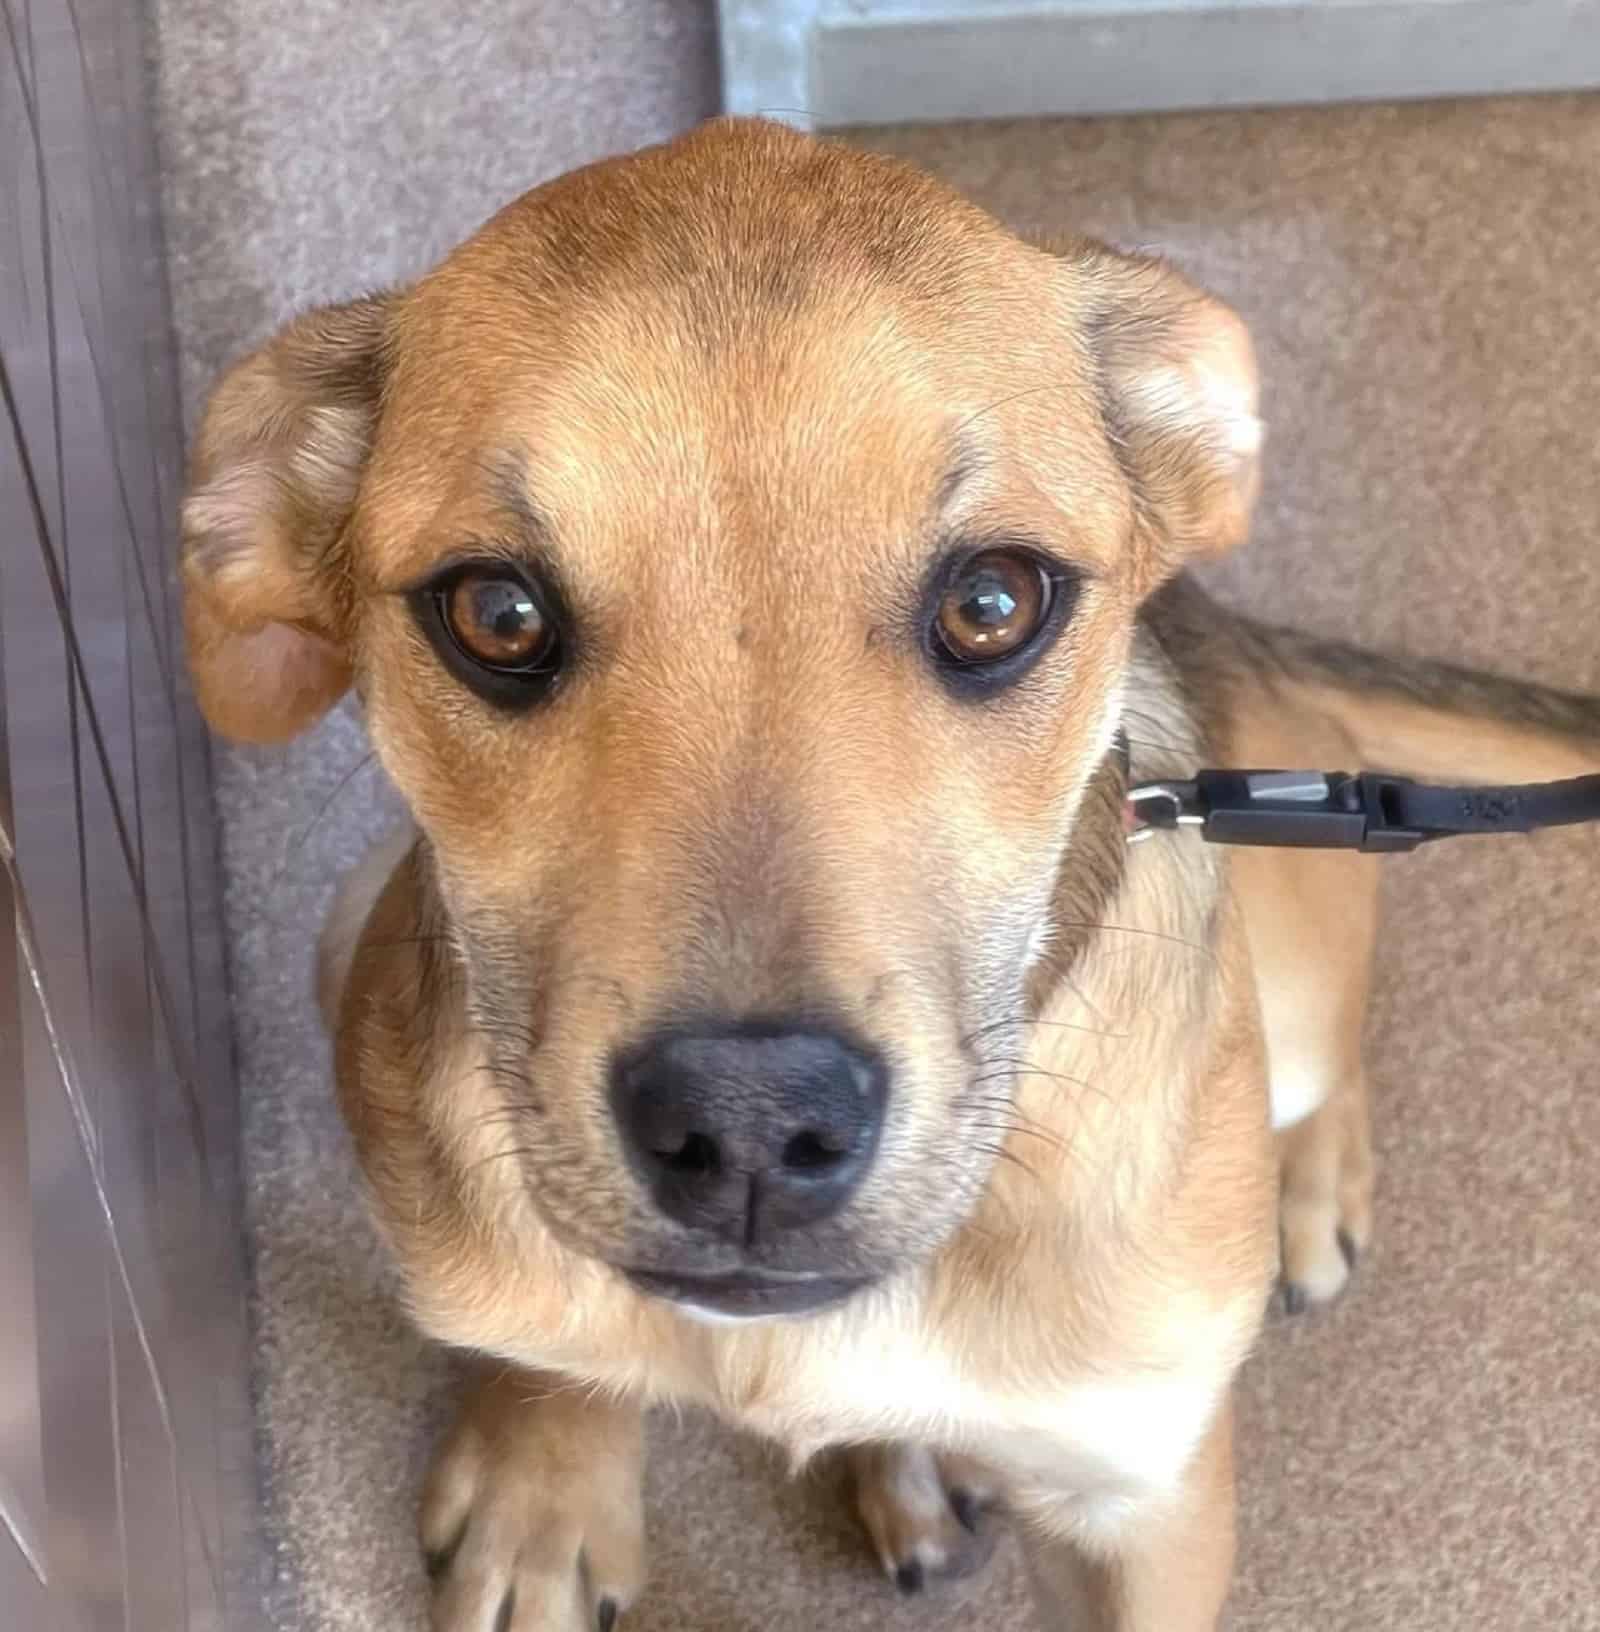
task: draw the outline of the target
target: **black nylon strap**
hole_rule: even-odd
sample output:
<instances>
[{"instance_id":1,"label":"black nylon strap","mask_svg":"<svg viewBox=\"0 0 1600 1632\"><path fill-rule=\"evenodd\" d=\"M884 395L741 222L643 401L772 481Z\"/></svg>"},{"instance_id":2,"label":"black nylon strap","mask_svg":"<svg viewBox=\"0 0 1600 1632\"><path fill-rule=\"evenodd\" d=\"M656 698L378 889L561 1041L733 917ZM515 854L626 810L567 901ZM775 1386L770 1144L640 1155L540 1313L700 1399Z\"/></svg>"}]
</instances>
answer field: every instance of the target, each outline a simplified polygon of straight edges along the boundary
<instances>
[{"instance_id":1,"label":"black nylon strap","mask_svg":"<svg viewBox=\"0 0 1600 1632\"><path fill-rule=\"evenodd\" d=\"M1403 827L1420 831L1426 839L1469 834L1524 833L1547 827L1575 824L1600 819L1600 773L1555 782L1478 788L1435 786L1397 779L1371 778L1383 786L1379 795L1386 818Z\"/></svg>"},{"instance_id":2,"label":"black nylon strap","mask_svg":"<svg viewBox=\"0 0 1600 1632\"><path fill-rule=\"evenodd\" d=\"M1442 786L1376 773L1203 769L1190 781L1143 785L1129 791L1135 838L1150 830L1194 825L1209 842L1237 845L1393 852L1412 850L1422 843L1453 836L1515 833L1600 820L1600 773L1560 781L1495 787Z\"/></svg>"}]
</instances>

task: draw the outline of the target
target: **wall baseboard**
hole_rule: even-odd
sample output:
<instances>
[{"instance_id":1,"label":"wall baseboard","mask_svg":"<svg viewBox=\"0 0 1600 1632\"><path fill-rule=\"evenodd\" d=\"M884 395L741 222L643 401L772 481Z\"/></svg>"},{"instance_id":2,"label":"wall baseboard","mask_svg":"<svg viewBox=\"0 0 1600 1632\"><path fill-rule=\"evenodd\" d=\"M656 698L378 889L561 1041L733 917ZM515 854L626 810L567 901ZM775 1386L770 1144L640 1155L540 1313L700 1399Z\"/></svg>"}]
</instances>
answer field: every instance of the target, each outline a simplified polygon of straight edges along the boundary
<instances>
[{"instance_id":1,"label":"wall baseboard","mask_svg":"<svg viewBox=\"0 0 1600 1632\"><path fill-rule=\"evenodd\" d=\"M1583 89L1600 86L1600 0L1119 0L719 0L725 109L733 113L766 113L802 127L1428 98Z\"/></svg>"}]
</instances>

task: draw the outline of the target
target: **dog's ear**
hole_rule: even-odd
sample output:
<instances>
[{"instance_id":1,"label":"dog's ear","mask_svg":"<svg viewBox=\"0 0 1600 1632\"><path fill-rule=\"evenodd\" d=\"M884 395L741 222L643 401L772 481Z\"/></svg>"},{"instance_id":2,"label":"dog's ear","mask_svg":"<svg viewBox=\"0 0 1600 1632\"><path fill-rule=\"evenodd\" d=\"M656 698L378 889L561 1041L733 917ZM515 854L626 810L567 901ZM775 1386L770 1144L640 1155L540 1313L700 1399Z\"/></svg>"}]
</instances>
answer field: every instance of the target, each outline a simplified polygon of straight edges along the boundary
<instances>
[{"instance_id":1,"label":"dog's ear","mask_svg":"<svg viewBox=\"0 0 1600 1632\"><path fill-rule=\"evenodd\" d=\"M372 297L308 313L231 369L210 397L196 443L189 492L182 509L182 569L187 645L199 703L211 726L226 736L253 742L282 742L314 722L344 693L351 680L343 538L364 469L383 385L390 297Z\"/></svg>"},{"instance_id":2,"label":"dog's ear","mask_svg":"<svg viewBox=\"0 0 1600 1632\"><path fill-rule=\"evenodd\" d=\"M1251 336L1238 315L1160 261L1124 256L1096 246L1082 246L1068 254L1090 295L1086 332L1100 386L1107 429L1134 494L1141 545L1143 586L1150 589L1189 560L1220 554L1245 539L1258 489L1262 425L1258 415L1258 379Z\"/></svg>"}]
</instances>

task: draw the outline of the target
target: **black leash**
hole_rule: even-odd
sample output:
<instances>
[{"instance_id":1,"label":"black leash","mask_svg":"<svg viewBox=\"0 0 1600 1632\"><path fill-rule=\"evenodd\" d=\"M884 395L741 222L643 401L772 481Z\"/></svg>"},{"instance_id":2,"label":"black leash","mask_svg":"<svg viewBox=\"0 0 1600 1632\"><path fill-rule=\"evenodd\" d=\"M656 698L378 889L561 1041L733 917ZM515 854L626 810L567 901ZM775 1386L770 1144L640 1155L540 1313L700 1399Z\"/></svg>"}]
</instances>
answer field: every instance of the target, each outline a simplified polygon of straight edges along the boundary
<instances>
[{"instance_id":1,"label":"black leash","mask_svg":"<svg viewBox=\"0 0 1600 1632\"><path fill-rule=\"evenodd\" d=\"M1526 833L1545 828L1600 820L1600 773L1552 782L1494 787L1438 786L1372 772L1258 771L1204 769L1191 780L1152 782L1131 788L1127 796L1130 843L1159 831L1193 827L1207 841L1224 844L1388 852L1411 851L1424 842L1452 836Z\"/></svg>"}]
</instances>

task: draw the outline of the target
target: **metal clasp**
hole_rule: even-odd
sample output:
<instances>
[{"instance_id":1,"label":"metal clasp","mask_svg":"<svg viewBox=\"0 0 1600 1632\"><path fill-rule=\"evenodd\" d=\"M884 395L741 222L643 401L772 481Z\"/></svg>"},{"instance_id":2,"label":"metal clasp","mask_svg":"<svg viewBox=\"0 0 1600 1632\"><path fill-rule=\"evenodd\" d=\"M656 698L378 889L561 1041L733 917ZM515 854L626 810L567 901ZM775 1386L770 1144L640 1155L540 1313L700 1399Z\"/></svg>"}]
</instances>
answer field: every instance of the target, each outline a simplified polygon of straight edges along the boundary
<instances>
[{"instance_id":1,"label":"metal clasp","mask_svg":"<svg viewBox=\"0 0 1600 1632\"><path fill-rule=\"evenodd\" d=\"M1204 827L1205 815L1200 805L1197 784L1192 781L1172 781L1141 784L1130 789L1126 796L1128 818L1127 843L1141 843L1157 831L1167 831L1186 826Z\"/></svg>"}]
</instances>

